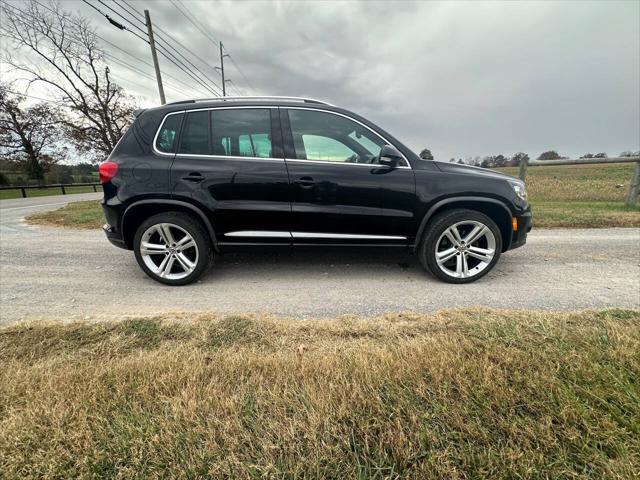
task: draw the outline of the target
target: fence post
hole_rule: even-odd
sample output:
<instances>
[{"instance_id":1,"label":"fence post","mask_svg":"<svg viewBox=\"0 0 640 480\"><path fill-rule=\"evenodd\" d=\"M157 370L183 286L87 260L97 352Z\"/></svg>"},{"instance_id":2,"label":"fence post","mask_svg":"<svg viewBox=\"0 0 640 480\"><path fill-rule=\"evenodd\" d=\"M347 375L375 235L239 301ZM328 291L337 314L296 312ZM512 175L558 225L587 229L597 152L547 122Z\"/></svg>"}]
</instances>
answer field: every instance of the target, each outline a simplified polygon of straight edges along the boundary
<instances>
[{"instance_id":1,"label":"fence post","mask_svg":"<svg viewBox=\"0 0 640 480\"><path fill-rule=\"evenodd\" d=\"M26 190L24 187L20 187L22 198L27 198L26 191Z\"/></svg>"},{"instance_id":2,"label":"fence post","mask_svg":"<svg viewBox=\"0 0 640 480\"><path fill-rule=\"evenodd\" d=\"M66 195L66 193L65 188L63 184L60 185L62 192L63 193L61 194Z\"/></svg>"},{"instance_id":3,"label":"fence post","mask_svg":"<svg viewBox=\"0 0 640 480\"><path fill-rule=\"evenodd\" d=\"M635 206L637 201L640 187L640 162L636 162L627 197L625 203L626 206L631 207Z\"/></svg>"},{"instance_id":4,"label":"fence post","mask_svg":"<svg viewBox=\"0 0 640 480\"><path fill-rule=\"evenodd\" d=\"M528 157L524 156L520 159L519 170L519 178L524 182L526 177L528 166Z\"/></svg>"},{"instance_id":5,"label":"fence post","mask_svg":"<svg viewBox=\"0 0 640 480\"><path fill-rule=\"evenodd\" d=\"M93 191L96 192L97 192L96 185L94 184L91 186L93 187Z\"/></svg>"}]
</instances>

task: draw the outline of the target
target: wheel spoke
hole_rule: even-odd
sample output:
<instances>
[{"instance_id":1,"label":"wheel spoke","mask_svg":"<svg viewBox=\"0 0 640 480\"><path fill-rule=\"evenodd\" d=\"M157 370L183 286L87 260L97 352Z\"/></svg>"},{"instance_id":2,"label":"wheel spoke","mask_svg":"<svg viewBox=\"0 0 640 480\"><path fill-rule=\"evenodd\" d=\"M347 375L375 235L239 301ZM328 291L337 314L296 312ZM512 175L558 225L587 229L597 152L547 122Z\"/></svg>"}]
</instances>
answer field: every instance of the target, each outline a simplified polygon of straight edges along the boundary
<instances>
[{"instance_id":1,"label":"wheel spoke","mask_svg":"<svg viewBox=\"0 0 640 480\"><path fill-rule=\"evenodd\" d=\"M452 226L444 232L444 234L450 241L454 246L459 246L461 242L461 239L458 231L456 227L457 226Z\"/></svg>"},{"instance_id":2,"label":"wheel spoke","mask_svg":"<svg viewBox=\"0 0 640 480\"><path fill-rule=\"evenodd\" d=\"M170 273L172 268L175 261L175 260L174 256L168 255L162 262L160 266L159 267L159 273L160 277L165 277Z\"/></svg>"},{"instance_id":3,"label":"wheel spoke","mask_svg":"<svg viewBox=\"0 0 640 480\"><path fill-rule=\"evenodd\" d=\"M463 275L463 270L462 259L463 255L459 254L458 254L456 258L456 274L458 277L462 277Z\"/></svg>"},{"instance_id":4,"label":"wheel spoke","mask_svg":"<svg viewBox=\"0 0 640 480\"><path fill-rule=\"evenodd\" d=\"M465 254L461 254L460 257L461 257L462 265L462 277L467 277L469 274L468 267L467 258Z\"/></svg>"},{"instance_id":5,"label":"wheel spoke","mask_svg":"<svg viewBox=\"0 0 640 480\"><path fill-rule=\"evenodd\" d=\"M176 255L176 259L185 272L191 272L195 267L195 263L188 259L183 253L179 253Z\"/></svg>"},{"instance_id":6,"label":"wheel spoke","mask_svg":"<svg viewBox=\"0 0 640 480\"><path fill-rule=\"evenodd\" d=\"M467 245L470 245L481 238L485 233L487 228L485 225L476 225L473 229L467 236L464 240Z\"/></svg>"},{"instance_id":7,"label":"wheel spoke","mask_svg":"<svg viewBox=\"0 0 640 480\"><path fill-rule=\"evenodd\" d=\"M195 246L195 242L191 236L190 235L186 235L179 241L178 241L176 246L183 250L194 247Z\"/></svg>"},{"instance_id":8,"label":"wheel spoke","mask_svg":"<svg viewBox=\"0 0 640 480\"><path fill-rule=\"evenodd\" d=\"M458 250L454 247L451 248L440 252L436 252L437 258L437 263L440 265L447 262L457 254L458 254Z\"/></svg>"},{"instance_id":9,"label":"wheel spoke","mask_svg":"<svg viewBox=\"0 0 640 480\"><path fill-rule=\"evenodd\" d=\"M484 249L479 247L469 246L467 252L467 254L481 261L489 263L492 259L494 254L494 250L490 249Z\"/></svg>"},{"instance_id":10,"label":"wheel spoke","mask_svg":"<svg viewBox=\"0 0 640 480\"><path fill-rule=\"evenodd\" d=\"M157 228L160 235L164 242L168 245L170 245L174 243L174 239L169 226L166 224L159 224Z\"/></svg>"},{"instance_id":11,"label":"wheel spoke","mask_svg":"<svg viewBox=\"0 0 640 480\"><path fill-rule=\"evenodd\" d=\"M161 244L157 244L142 242L140 253L143 255L165 254L166 250L166 246Z\"/></svg>"}]
</instances>

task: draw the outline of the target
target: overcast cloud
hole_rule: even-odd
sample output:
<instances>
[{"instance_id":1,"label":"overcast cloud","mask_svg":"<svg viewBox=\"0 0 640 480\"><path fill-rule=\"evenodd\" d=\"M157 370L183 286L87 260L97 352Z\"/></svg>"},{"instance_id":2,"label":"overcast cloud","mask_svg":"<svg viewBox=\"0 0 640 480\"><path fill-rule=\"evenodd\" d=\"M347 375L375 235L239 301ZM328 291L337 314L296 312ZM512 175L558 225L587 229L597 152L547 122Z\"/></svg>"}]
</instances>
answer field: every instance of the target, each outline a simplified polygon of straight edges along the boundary
<instances>
[{"instance_id":1,"label":"overcast cloud","mask_svg":"<svg viewBox=\"0 0 640 480\"><path fill-rule=\"evenodd\" d=\"M222 40L255 89L251 89L229 61L226 73L245 94L306 96L322 99L353 110L373 120L416 150L428 146L439 159L524 151L534 156L550 148L569 156L606 151L611 157L623 150L640 148L640 1L498 2L266 2L221 2L187 1L180 3L197 17L216 39ZM218 63L218 49L188 22L169 1L128 1L137 10L149 9L154 22L201 57ZM148 46L140 40L109 25L103 17L80 1L64 0L63 5L93 20L98 34L141 58L150 59ZM111 69L121 84L143 98L147 106L158 102L154 81L114 64ZM189 83L183 73L160 57L162 70ZM131 63L131 59L107 45L105 50ZM179 100L182 96L167 88L168 100ZM192 89L189 94L204 96ZM174 86L178 81L166 77ZM111 0L104 1L117 9Z\"/></svg>"}]
</instances>

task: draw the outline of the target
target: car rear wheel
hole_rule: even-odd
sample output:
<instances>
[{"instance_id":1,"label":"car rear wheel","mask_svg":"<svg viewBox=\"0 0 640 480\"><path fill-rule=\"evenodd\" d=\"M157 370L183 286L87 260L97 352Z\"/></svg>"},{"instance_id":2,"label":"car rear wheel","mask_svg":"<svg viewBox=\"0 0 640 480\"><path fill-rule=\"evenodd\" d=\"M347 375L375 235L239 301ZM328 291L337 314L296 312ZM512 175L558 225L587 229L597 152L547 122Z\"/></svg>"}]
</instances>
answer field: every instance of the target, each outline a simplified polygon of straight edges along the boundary
<instances>
[{"instance_id":1,"label":"car rear wheel","mask_svg":"<svg viewBox=\"0 0 640 480\"><path fill-rule=\"evenodd\" d=\"M213 252L208 235L201 223L193 217L187 214L179 212L167 212L155 215L144 221L137 230L134 240L134 252L139 265L148 276L157 281L169 285L184 285L194 282L206 271L212 260Z\"/></svg>"},{"instance_id":2,"label":"car rear wheel","mask_svg":"<svg viewBox=\"0 0 640 480\"><path fill-rule=\"evenodd\" d=\"M457 209L444 212L433 219L427 227L427 232L420 247L419 255L423 266L435 276L440 279L450 283L470 283L486 275L495 265L499 259L502 246L502 240L500 231L493 220L480 212L464 209Z\"/></svg>"}]
</instances>

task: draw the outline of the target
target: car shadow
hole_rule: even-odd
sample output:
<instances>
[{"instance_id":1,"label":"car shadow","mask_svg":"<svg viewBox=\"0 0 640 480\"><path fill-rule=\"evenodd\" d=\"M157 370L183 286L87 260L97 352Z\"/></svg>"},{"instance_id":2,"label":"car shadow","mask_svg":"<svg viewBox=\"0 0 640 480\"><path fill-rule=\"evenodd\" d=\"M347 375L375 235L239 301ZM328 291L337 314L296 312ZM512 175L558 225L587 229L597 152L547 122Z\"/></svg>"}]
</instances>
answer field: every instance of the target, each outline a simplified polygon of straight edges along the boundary
<instances>
[{"instance_id":1,"label":"car shadow","mask_svg":"<svg viewBox=\"0 0 640 480\"><path fill-rule=\"evenodd\" d=\"M228 273L238 275L244 271L253 273L264 271L295 274L296 272L303 271L309 274L333 272L351 275L400 272L424 272L417 256L412 254L407 249L391 248L334 248L317 247L313 248L305 248L257 251L253 250L228 252L216 256L213 267L207 275L207 278L223 276Z\"/></svg>"}]
</instances>

